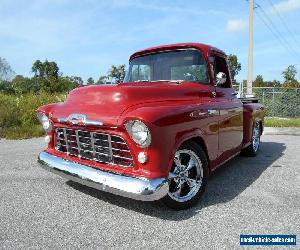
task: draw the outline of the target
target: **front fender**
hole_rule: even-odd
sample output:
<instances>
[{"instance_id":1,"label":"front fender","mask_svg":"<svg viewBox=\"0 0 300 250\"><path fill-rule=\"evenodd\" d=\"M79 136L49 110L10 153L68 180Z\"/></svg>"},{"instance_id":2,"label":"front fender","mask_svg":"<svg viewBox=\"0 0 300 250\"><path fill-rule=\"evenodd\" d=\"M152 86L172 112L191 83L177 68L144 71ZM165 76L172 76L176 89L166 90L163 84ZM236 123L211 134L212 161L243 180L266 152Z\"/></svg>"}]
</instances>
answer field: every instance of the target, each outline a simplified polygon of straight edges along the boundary
<instances>
[{"instance_id":1,"label":"front fender","mask_svg":"<svg viewBox=\"0 0 300 250\"><path fill-rule=\"evenodd\" d=\"M189 115L197 108L199 108L199 103L195 104L197 107L189 103L181 106L173 103L174 104L155 106L141 106L133 108L122 115L120 122L120 125L131 119L138 119L143 121L149 128L151 132L152 141L149 147L144 150L148 156L148 162L142 166L150 172L153 178L168 176L173 160L175 153L182 143L193 138L199 138L206 143L210 134L212 134L216 139L218 135L217 130L213 131L217 124L215 118L206 116L195 118ZM208 150L210 149L208 148L203 149L212 154L207 157L212 158L216 157L217 152ZM212 142L213 146L217 143ZM212 127L212 121L214 124Z\"/></svg>"}]
</instances>

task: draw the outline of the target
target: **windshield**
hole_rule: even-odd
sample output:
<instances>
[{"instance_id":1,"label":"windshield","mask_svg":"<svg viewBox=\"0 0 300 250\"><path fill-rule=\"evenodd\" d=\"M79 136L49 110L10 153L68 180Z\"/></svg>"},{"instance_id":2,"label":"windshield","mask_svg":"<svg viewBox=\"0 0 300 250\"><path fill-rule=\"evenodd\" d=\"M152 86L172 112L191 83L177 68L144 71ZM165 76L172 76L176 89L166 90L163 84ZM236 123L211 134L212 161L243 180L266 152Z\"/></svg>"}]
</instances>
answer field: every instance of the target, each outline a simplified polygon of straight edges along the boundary
<instances>
[{"instance_id":1,"label":"windshield","mask_svg":"<svg viewBox=\"0 0 300 250\"><path fill-rule=\"evenodd\" d=\"M179 50L175 51L163 52L137 57L130 61L129 69L123 82L146 81L161 81L165 80L170 81L189 81L194 82L209 83L209 80L206 62L202 54L199 50L191 49L187 50Z\"/></svg>"}]
</instances>

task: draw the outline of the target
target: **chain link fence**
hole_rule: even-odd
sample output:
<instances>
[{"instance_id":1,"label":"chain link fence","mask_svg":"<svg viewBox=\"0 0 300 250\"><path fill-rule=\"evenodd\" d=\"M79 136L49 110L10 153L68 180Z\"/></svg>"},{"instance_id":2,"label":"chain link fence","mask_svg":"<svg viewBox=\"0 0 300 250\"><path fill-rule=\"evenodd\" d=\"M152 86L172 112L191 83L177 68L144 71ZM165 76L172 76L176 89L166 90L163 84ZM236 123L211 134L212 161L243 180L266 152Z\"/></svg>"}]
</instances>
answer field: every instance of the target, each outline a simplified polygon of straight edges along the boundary
<instances>
[{"instance_id":1,"label":"chain link fence","mask_svg":"<svg viewBox=\"0 0 300 250\"><path fill-rule=\"evenodd\" d=\"M300 88L296 88L274 87L253 87L252 91L255 97L258 98L260 103L264 104L266 113L266 116L270 117L274 117L291 118L300 117ZM234 85L234 88L239 92L239 85ZM243 91L244 97L246 93L246 86L244 86Z\"/></svg>"}]
</instances>

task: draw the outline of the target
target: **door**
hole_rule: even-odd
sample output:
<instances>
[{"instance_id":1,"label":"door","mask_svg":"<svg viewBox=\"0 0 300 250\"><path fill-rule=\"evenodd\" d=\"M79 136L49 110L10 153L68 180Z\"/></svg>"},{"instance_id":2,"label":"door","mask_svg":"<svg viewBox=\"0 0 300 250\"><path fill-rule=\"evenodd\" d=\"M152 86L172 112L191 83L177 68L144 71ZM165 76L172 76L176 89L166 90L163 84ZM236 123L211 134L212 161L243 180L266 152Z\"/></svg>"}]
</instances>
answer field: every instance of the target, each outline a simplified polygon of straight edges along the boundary
<instances>
[{"instance_id":1,"label":"door","mask_svg":"<svg viewBox=\"0 0 300 250\"><path fill-rule=\"evenodd\" d=\"M216 75L220 72L224 72L226 76L226 80L223 84L219 85L216 84L216 98L217 105L219 109L219 140L218 151L219 157L221 162L232 155L240 151L242 143L243 137L243 104L236 96L235 90L232 88L231 81L228 68L226 59L224 55L214 54L210 60L211 68L216 80Z\"/></svg>"}]
</instances>

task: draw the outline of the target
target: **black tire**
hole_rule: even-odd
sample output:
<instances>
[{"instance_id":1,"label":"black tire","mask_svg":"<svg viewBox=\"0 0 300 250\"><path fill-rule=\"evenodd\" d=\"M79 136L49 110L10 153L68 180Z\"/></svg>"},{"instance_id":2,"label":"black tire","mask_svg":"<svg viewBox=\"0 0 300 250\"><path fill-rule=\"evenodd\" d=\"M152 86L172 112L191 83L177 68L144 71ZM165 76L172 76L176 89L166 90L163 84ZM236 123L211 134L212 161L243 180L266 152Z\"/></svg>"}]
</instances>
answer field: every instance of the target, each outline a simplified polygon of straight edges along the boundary
<instances>
[{"instance_id":1,"label":"black tire","mask_svg":"<svg viewBox=\"0 0 300 250\"><path fill-rule=\"evenodd\" d=\"M180 146L176 153L179 152L187 151L193 155L189 157L194 159L197 161L193 161L196 165L188 170L189 166L189 161L185 171L187 179L188 177L190 181L193 178L188 176L195 175L196 180L198 177L199 179L194 182L199 181L199 184L195 184L194 190L196 190L192 194L190 198L187 196L182 196L189 200L180 201L174 199L172 192L172 184L178 185L179 180L179 175L173 179L169 179L170 190L167 196L162 199L162 202L169 207L176 210L181 210L189 208L196 204L202 196L205 190L209 173L207 156L201 147L196 143L192 141L189 141ZM190 182L186 181L185 183L179 184L180 188L179 195L180 196L184 189L183 188L192 190L190 186ZM175 156L173 164L170 174L176 168L178 167L175 161ZM202 179L197 175L199 168L202 173ZM196 166L199 160L201 162L200 167ZM188 158L188 152L185 156L183 152L183 156ZM184 161L186 159L182 159L180 162ZM177 180L178 182L175 182L175 178ZM200 178L202 181L200 185ZM184 164L180 165L184 167ZM200 169L202 166L202 171ZM197 156L197 158L194 157Z\"/></svg>"},{"instance_id":2,"label":"black tire","mask_svg":"<svg viewBox=\"0 0 300 250\"><path fill-rule=\"evenodd\" d=\"M259 150L260 144L261 131L262 131L261 125L259 121L256 121L253 127L252 134L251 144L249 146L242 150L242 155L249 157L255 157L257 154ZM253 138L255 137L255 135L257 136L257 138ZM257 129L258 129L258 131L254 131ZM254 144L259 143L256 145ZM256 133L258 134L254 134Z\"/></svg>"}]
</instances>

